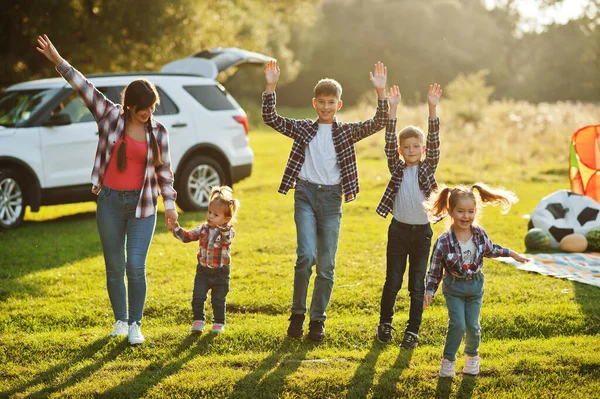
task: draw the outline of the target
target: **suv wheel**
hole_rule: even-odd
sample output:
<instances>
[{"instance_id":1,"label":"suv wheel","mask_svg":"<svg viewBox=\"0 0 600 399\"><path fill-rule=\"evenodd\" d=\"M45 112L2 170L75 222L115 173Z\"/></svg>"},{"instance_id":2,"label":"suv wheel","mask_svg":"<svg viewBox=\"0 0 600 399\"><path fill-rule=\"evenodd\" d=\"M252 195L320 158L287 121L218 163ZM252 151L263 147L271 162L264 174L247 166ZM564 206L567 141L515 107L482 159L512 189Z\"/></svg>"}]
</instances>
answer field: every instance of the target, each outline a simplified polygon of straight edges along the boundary
<instances>
[{"instance_id":1,"label":"suv wheel","mask_svg":"<svg viewBox=\"0 0 600 399\"><path fill-rule=\"evenodd\" d=\"M24 217L25 211L23 188L19 180L17 173L10 169L0 169L0 229L9 229L19 226L22 222Z\"/></svg>"},{"instance_id":2,"label":"suv wheel","mask_svg":"<svg viewBox=\"0 0 600 399\"><path fill-rule=\"evenodd\" d=\"M225 175L221 166L217 161L212 158L205 156L195 156L186 164L179 178L176 189L178 194L177 199L177 204L185 211L195 211L208 209L210 192L212 187L224 184L225 180Z\"/></svg>"}]
</instances>

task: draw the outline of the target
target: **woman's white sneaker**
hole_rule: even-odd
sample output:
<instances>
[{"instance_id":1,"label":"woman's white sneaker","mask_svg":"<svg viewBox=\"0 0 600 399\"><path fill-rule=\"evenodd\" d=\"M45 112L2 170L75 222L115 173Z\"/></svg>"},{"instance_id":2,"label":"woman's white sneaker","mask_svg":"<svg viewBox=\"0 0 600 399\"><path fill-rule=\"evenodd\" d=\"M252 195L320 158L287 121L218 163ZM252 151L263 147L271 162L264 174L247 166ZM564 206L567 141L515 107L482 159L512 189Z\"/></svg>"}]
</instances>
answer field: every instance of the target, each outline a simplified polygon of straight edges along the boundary
<instances>
[{"instance_id":1,"label":"woman's white sneaker","mask_svg":"<svg viewBox=\"0 0 600 399\"><path fill-rule=\"evenodd\" d=\"M122 336L127 336L128 334L129 327L127 322L119 320L118 320L114 323L113 328L113 330L110 334L111 337Z\"/></svg>"},{"instance_id":2,"label":"woman's white sneaker","mask_svg":"<svg viewBox=\"0 0 600 399\"><path fill-rule=\"evenodd\" d=\"M467 354L467 358L466 363L463 369L463 374L472 375L478 375L480 372L480 357L478 356L468 356Z\"/></svg>"},{"instance_id":3,"label":"woman's white sneaker","mask_svg":"<svg viewBox=\"0 0 600 399\"><path fill-rule=\"evenodd\" d=\"M136 323L134 322L129 326L128 335L128 341L130 345L134 345L141 344L145 341L145 339L141 332L140 326Z\"/></svg>"},{"instance_id":4,"label":"woman's white sneaker","mask_svg":"<svg viewBox=\"0 0 600 399\"><path fill-rule=\"evenodd\" d=\"M444 358L439 372L439 376L442 377L454 377L455 375L455 361L451 361L447 359Z\"/></svg>"}]
</instances>

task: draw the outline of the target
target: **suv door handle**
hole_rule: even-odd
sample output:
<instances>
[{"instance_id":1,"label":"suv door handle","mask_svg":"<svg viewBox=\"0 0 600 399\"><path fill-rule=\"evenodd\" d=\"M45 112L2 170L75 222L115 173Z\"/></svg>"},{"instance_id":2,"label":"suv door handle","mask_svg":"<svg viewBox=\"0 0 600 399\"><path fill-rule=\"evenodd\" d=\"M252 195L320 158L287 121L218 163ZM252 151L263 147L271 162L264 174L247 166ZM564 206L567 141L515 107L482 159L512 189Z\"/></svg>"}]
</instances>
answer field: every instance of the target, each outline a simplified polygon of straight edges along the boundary
<instances>
[{"instance_id":1,"label":"suv door handle","mask_svg":"<svg viewBox=\"0 0 600 399\"><path fill-rule=\"evenodd\" d=\"M187 123L176 123L172 125L172 128L186 127L187 125Z\"/></svg>"}]
</instances>

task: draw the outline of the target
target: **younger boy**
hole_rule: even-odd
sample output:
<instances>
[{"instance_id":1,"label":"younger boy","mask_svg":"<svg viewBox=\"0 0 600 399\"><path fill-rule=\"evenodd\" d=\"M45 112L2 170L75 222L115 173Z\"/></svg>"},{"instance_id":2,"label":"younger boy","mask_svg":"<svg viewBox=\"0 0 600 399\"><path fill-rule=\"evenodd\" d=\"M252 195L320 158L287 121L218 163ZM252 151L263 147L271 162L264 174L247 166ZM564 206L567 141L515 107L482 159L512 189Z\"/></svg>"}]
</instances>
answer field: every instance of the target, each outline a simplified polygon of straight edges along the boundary
<instances>
[{"instance_id":1,"label":"younger boy","mask_svg":"<svg viewBox=\"0 0 600 399\"><path fill-rule=\"evenodd\" d=\"M396 296L401 287L408 257L409 261L408 286L411 300L409 318L401 345L404 349L414 349L418 343L418 334L422 318L425 285L424 282L433 233L422 203L438 187L434 176L440 156L439 123L436 113L436 107L442 93L441 86L436 85L430 86L427 98L429 109L427 144L424 143L424 134L419 128L412 126L405 127L396 138L397 109L401 98L398 86L393 86L389 92L390 112L385 135L386 144L385 149L389 170L392 175L376 212L385 218L392 211L393 217L388 230L386 281L382 293L379 325L377 329L377 339L382 343L389 343L392 338L392 324ZM421 160L423 152L427 152L425 159ZM404 160L399 159L401 154Z\"/></svg>"},{"instance_id":2,"label":"younger boy","mask_svg":"<svg viewBox=\"0 0 600 399\"><path fill-rule=\"evenodd\" d=\"M307 119L301 120L285 118L278 115L275 108L275 88L281 72L275 61L271 61L265 68L266 89L263 95L262 112L264 123L294 140L286 168L278 191L285 195L290 188L295 188L294 199L294 214L297 236L297 258L295 266L294 283L290 322L287 333L288 337L298 338L303 335L303 324L305 317L307 292L313 264L317 266L310 311L309 338L314 341L322 341L325 337L326 309L330 300L334 279L335 257L337 249L341 217L342 193L347 203L355 199L359 189L354 143L369 136L383 128L388 110L387 101L385 97L386 67L378 61L369 77L378 94L378 105L375 117L364 122L354 123L341 123L336 120L336 113L342 106L341 96L342 90L341 85L333 79L321 79L314 89L313 105L319 117L315 120Z\"/></svg>"}]
</instances>

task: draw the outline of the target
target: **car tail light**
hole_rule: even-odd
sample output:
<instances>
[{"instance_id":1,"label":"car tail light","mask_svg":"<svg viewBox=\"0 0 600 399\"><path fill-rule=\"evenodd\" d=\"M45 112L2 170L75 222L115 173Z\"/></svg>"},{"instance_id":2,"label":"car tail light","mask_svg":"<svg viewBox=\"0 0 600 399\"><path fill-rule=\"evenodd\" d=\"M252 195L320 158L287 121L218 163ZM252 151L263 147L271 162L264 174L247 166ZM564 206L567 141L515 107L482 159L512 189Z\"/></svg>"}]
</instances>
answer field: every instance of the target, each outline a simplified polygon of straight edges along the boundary
<instances>
[{"instance_id":1,"label":"car tail light","mask_svg":"<svg viewBox=\"0 0 600 399\"><path fill-rule=\"evenodd\" d=\"M243 125L246 133L247 136L249 132L249 130L248 121L247 116L233 116L234 119L239 123Z\"/></svg>"}]
</instances>

